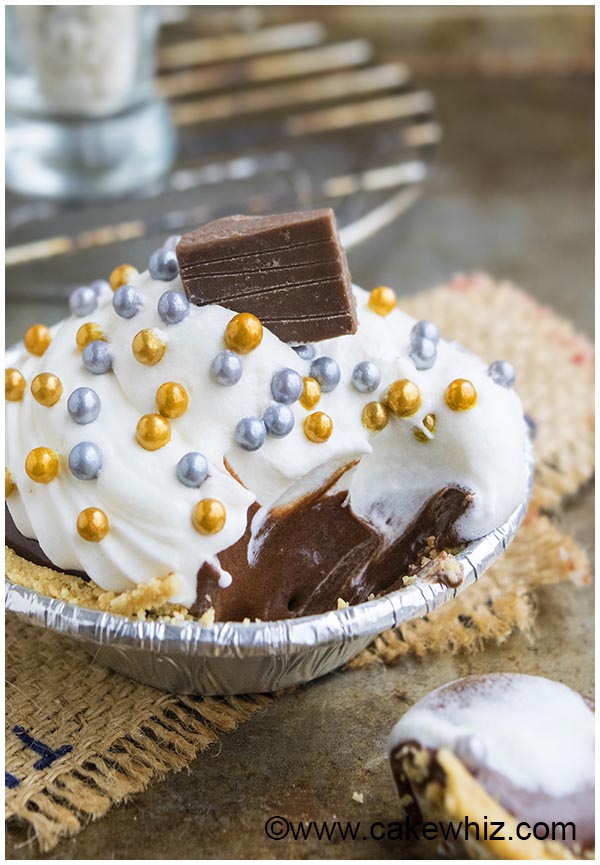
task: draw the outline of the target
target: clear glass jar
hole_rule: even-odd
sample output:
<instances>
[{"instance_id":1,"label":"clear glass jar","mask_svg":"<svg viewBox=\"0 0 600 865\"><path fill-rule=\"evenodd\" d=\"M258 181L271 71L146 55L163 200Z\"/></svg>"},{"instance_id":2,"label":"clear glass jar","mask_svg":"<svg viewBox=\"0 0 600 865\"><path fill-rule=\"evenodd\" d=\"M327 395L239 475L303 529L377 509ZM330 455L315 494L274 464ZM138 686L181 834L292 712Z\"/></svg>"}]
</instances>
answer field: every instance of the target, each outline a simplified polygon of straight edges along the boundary
<instances>
[{"instance_id":1,"label":"clear glass jar","mask_svg":"<svg viewBox=\"0 0 600 865\"><path fill-rule=\"evenodd\" d=\"M150 6L81 6L8 6L6 12L6 52L7 186L29 195L80 199L122 194L156 178L167 170L174 156L175 136L166 105L154 95L155 44L158 32L158 8Z\"/></svg>"}]
</instances>

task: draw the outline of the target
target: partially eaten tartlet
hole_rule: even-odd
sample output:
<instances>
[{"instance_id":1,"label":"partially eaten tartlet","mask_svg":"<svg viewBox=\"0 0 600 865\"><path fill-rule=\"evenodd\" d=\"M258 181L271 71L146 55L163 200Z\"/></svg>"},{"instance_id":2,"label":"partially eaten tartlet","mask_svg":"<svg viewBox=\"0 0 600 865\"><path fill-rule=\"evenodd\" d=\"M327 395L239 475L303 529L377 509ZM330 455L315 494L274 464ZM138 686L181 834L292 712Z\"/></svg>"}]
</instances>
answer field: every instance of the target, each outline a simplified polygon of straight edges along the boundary
<instances>
[{"instance_id":1,"label":"partially eaten tartlet","mask_svg":"<svg viewBox=\"0 0 600 865\"><path fill-rule=\"evenodd\" d=\"M446 854L458 858L513 859L554 859L593 858L595 839L594 704L563 684L536 676L513 674L492 674L464 678L435 689L412 707L396 725L389 740L389 759L404 813L414 826L433 820L440 828Z\"/></svg>"},{"instance_id":2,"label":"partially eaten tartlet","mask_svg":"<svg viewBox=\"0 0 600 865\"><path fill-rule=\"evenodd\" d=\"M352 285L331 210L308 213L222 219L166 244L152 255L147 273L123 264L106 281L75 289L70 302L72 315L51 329L35 324L7 360L6 487L9 577L21 582L45 567L82 583L81 602L93 604L97 596L143 598L149 607L169 603L194 616L215 615L218 620L277 619L323 612L396 589L422 560L484 535L501 524L526 495L526 427L510 364L500 360L489 366L461 347L442 340L432 322L416 321L398 310L393 290L380 286L369 293ZM437 570L449 580L461 578L447 565ZM122 602L124 613L136 607Z\"/></svg>"}]
</instances>

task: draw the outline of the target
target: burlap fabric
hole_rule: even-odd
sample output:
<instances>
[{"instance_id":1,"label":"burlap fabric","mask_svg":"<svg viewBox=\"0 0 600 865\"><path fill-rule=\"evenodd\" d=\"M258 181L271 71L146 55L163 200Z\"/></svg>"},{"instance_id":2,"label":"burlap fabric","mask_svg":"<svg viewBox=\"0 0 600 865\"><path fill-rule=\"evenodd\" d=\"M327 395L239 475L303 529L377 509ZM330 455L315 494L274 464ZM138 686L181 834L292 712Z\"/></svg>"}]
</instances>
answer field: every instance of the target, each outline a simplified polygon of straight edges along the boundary
<instances>
[{"instance_id":1,"label":"burlap fabric","mask_svg":"<svg viewBox=\"0 0 600 865\"><path fill-rule=\"evenodd\" d=\"M456 339L488 360L507 358L515 365L524 408L536 424L537 476L530 513L509 550L480 583L431 616L384 634L350 664L354 667L397 662L407 653L473 650L491 640L502 642L517 628L531 635L536 611L533 592L539 585L568 580L581 583L590 579L586 554L541 511L557 510L565 495L572 495L593 474L593 357L590 343L574 333L570 325L507 283L495 284L486 276L458 276L448 285L405 301L401 306L418 317L434 318L446 338ZM88 820L100 818L108 809L172 771L185 768L197 754L218 743L219 738L270 704L270 696L231 698L175 697L135 683L96 666L76 643L10 619L7 626L6 795L7 817L24 820L32 827L42 851L49 851L61 836L76 834Z\"/></svg>"}]
</instances>

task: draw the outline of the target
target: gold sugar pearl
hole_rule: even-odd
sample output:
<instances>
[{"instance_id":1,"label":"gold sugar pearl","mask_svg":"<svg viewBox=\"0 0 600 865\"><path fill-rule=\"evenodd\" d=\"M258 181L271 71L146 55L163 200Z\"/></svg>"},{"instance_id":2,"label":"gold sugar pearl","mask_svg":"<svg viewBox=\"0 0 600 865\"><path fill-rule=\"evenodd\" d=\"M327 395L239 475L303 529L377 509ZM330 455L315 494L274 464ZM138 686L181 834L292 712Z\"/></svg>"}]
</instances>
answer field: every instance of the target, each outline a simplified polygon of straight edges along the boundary
<instances>
[{"instance_id":1,"label":"gold sugar pearl","mask_svg":"<svg viewBox=\"0 0 600 865\"><path fill-rule=\"evenodd\" d=\"M10 472L6 467L5 470L5 498L8 498L15 489L15 485Z\"/></svg>"},{"instance_id":2,"label":"gold sugar pearl","mask_svg":"<svg viewBox=\"0 0 600 865\"><path fill-rule=\"evenodd\" d=\"M420 428L415 428L413 431L414 436L419 442L424 443L431 441L436 426L436 415L431 413L424 416L422 423L424 428L432 435L428 436L424 430Z\"/></svg>"},{"instance_id":3,"label":"gold sugar pearl","mask_svg":"<svg viewBox=\"0 0 600 865\"><path fill-rule=\"evenodd\" d=\"M194 507L192 513L192 523L194 528L198 533L206 535L216 534L222 530L226 521L226 510L224 504L217 499L207 498L199 501Z\"/></svg>"},{"instance_id":4,"label":"gold sugar pearl","mask_svg":"<svg viewBox=\"0 0 600 865\"><path fill-rule=\"evenodd\" d=\"M166 418L179 418L187 411L189 403L189 396L185 388L181 385L175 382L166 382L159 387L156 393L156 404L159 414Z\"/></svg>"},{"instance_id":5,"label":"gold sugar pearl","mask_svg":"<svg viewBox=\"0 0 600 865\"><path fill-rule=\"evenodd\" d=\"M389 411L395 416L401 418L412 417L419 409L422 402L421 392L417 385L407 379L400 379L390 385L386 397L386 404Z\"/></svg>"},{"instance_id":6,"label":"gold sugar pearl","mask_svg":"<svg viewBox=\"0 0 600 865\"><path fill-rule=\"evenodd\" d=\"M477 399L477 393L475 387L469 380L463 379L454 379L448 386L445 392L444 397L447 406L453 411L466 411L471 409L476 405Z\"/></svg>"},{"instance_id":7,"label":"gold sugar pearl","mask_svg":"<svg viewBox=\"0 0 600 865\"><path fill-rule=\"evenodd\" d=\"M224 340L227 348L239 354L246 354L257 348L261 343L263 336L263 329L260 320L254 315L250 313L239 313L232 318L228 323L225 331Z\"/></svg>"},{"instance_id":8,"label":"gold sugar pearl","mask_svg":"<svg viewBox=\"0 0 600 865\"><path fill-rule=\"evenodd\" d=\"M299 400L300 405L307 410L309 410L316 406L320 400L321 396L321 387L319 382L314 377L303 377L303 388Z\"/></svg>"},{"instance_id":9,"label":"gold sugar pearl","mask_svg":"<svg viewBox=\"0 0 600 865\"><path fill-rule=\"evenodd\" d=\"M109 520L105 512L99 508L93 507L89 507L80 512L78 516L76 525L78 533L83 540L90 542L99 542L103 540L109 532L110 526Z\"/></svg>"},{"instance_id":10,"label":"gold sugar pearl","mask_svg":"<svg viewBox=\"0 0 600 865\"><path fill-rule=\"evenodd\" d=\"M164 446L170 441L171 435L171 426L169 420L158 414L147 414L139 419L136 429L136 439L139 445L145 449L151 451L157 450Z\"/></svg>"},{"instance_id":11,"label":"gold sugar pearl","mask_svg":"<svg viewBox=\"0 0 600 865\"><path fill-rule=\"evenodd\" d=\"M22 399L26 385L25 377L15 368L9 368L5 370L5 399L9 401L18 401Z\"/></svg>"},{"instance_id":12,"label":"gold sugar pearl","mask_svg":"<svg viewBox=\"0 0 600 865\"><path fill-rule=\"evenodd\" d=\"M109 277L109 282L111 287L114 292L120 287L129 283L134 277L138 275L138 270L133 266L129 264L122 264L113 269Z\"/></svg>"},{"instance_id":13,"label":"gold sugar pearl","mask_svg":"<svg viewBox=\"0 0 600 865\"><path fill-rule=\"evenodd\" d=\"M55 375L51 373L39 373L33 380L31 384L31 392L35 400L41 405L47 407L51 407L57 403L62 395L63 391L63 387L59 378Z\"/></svg>"},{"instance_id":14,"label":"gold sugar pearl","mask_svg":"<svg viewBox=\"0 0 600 865\"><path fill-rule=\"evenodd\" d=\"M80 326L76 335L76 342L79 349L82 352L87 345L93 341L99 340L102 341L106 341L106 338L100 325L94 322L87 322Z\"/></svg>"},{"instance_id":15,"label":"gold sugar pearl","mask_svg":"<svg viewBox=\"0 0 600 865\"><path fill-rule=\"evenodd\" d=\"M333 422L329 415L323 412L319 411L313 413L307 417L304 422L304 431L307 438L311 441L317 443L322 443L328 440L332 433L333 429Z\"/></svg>"},{"instance_id":16,"label":"gold sugar pearl","mask_svg":"<svg viewBox=\"0 0 600 865\"><path fill-rule=\"evenodd\" d=\"M145 365L151 366L160 362L164 355L166 350L166 345L158 335L151 329L145 329L138 332L135 336L132 342L132 351L137 361Z\"/></svg>"},{"instance_id":17,"label":"gold sugar pearl","mask_svg":"<svg viewBox=\"0 0 600 865\"><path fill-rule=\"evenodd\" d=\"M368 303L369 308L380 316L386 316L397 306L397 300L395 292L389 287L381 286L373 289L370 293Z\"/></svg>"},{"instance_id":18,"label":"gold sugar pearl","mask_svg":"<svg viewBox=\"0 0 600 865\"><path fill-rule=\"evenodd\" d=\"M45 352L51 342L51 336L49 328L45 325L41 324L35 324L28 329L24 337L24 343L28 352L36 356L42 356Z\"/></svg>"},{"instance_id":19,"label":"gold sugar pearl","mask_svg":"<svg viewBox=\"0 0 600 865\"><path fill-rule=\"evenodd\" d=\"M436 416L432 413L428 413L423 419L423 426L431 433L435 432L436 424Z\"/></svg>"},{"instance_id":20,"label":"gold sugar pearl","mask_svg":"<svg viewBox=\"0 0 600 865\"><path fill-rule=\"evenodd\" d=\"M59 458L57 453L53 450L47 447L38 447L30 451L26 459L25 466L26 473L33 482L45 484L49 483L56 478L59 470Z\"/></svg>"},{"instance_id":21,"label":"gold sugar pearl","mask_svg":"<svg viewBox=\"0 0 600 865\"><path fill-rule=\"evenodd\" d=\"M372 431L381 431L387 426L389 419L389 413L387 408L384 403L377 401L372 401L365 405L362 412L362 423L365 428Z\"/></svg>"}]
</instances>

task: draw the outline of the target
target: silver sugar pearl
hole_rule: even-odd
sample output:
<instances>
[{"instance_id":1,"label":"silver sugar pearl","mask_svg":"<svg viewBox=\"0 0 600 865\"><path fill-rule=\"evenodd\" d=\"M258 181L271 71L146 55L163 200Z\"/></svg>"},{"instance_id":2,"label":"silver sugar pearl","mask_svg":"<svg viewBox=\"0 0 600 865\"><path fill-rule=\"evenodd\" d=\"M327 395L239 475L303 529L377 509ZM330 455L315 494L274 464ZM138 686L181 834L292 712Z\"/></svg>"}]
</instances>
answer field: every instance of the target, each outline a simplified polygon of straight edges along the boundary
<instances>
[{"instance_id":1,"label":"silver sugar pearl","mask_svg":"<svg viewBox=\"0 0 600 865\"><path fill-rule=\"evenodd\" d=\"M99 300L109 296L113 293L109 282L103 279L99 279L94 281L90 284L90 288L94 291Z\"/></svg>"},{"instance_id":2,"label":"silver sugar pearl","mask_svg":"<svg viewBox=\"0 0 600 865\"><path fill-rule=\"evenodd\" d=\"M454 751L457 757L469 768L476 768L484 762L487 754L487 750L483 741L477 736L473 734L466 734L458 739L454 745Z\"/></svg>"},{"instance_id":3,"label":"silver sugar pearl","mask_svg":"<svg viewBox=\"0 0 600 865\"><path fill-rule=\"evenodd\" d=\"M316 379L321 386L321 390L325 393L333 391L337 386L340 380L341 375L339 366L333 358L326 356L322 356L312 361L310 369L310 376Z\"/></svg>"},{"instance_id":4,"label":"silver sugar pearl","mask_svg":"<svg viewBox=\"0 0 600 865\"><path fill-rule=\"evenodd\" d=\"M278 438L285 437L292 431L295 421L294 413L288 405L277 402L269 404L263 415L263 422L269 435Z\"/></svg>"},{"instance_id":5,"label":"silver sugar pearl","mask_svg":"<svg viewBox=\"0 0 600 865\"><path fill-rule=\"evenodd\" d=\"M130 285L123 285L114 292L112 303L115 311L120 317L127 319L133 318L143 306L143 301L141 296L137 289Z\"/></svg>"},{"instance_id":6,"label":"silver sugar pearl","mask_svg":"<svg viewBox=\"0 0 600 865\"><path fill-rule=\"evenodd\" d=\"M163 244L163 249L168 250L166 251L176 252L176 248L179 241L180 241L181 237L180 235L172 235L167 238Z\"/></svg>"},{"instance_id":7,"label":"silver sugar pearl","mask_svg":"<svg viewBox=\"0 0 600 865\"><path fill-rule=\"evenodd\" d=\"M537 432L537 425L531 416L524 412L524 419L529 435L532 440L535 439Z\"/></svg>"},{"instance_id":8,"label":"silver sugar pearl","mask_svg":"<svg viewBox=\"0 0 600 865\"><path fill-rule=\"evenodd\" d=\"M223 350L213 360L210 368L211 376L219 385L226 386L231 386L236 384L242 376L243 368L241 357L235 352L228 350Z\"/></svg>"},{"instance_id":9,"label":"silver sugar pearl","mask_svg":"<svg viewBox=\"0 0 600 865\"><path fill-rule=\"evenodd\" d=\"M189 314L190 305L186 297L176 290L168 290L161 295L158 302L158 312L161 319L166 325L174 325L179 323L186 318Z\"/></svg>"},{"instance_id":10,"label":"silver sugar pearl","mask_svg":"<svg viewBox=\"0 0 600 865\"><path fill-rule=\"evenodd\" d=\"M271 392L274 399L279 403L290 404L299 399L303 389L303 380L299 373L290 368L285 368L277 371L273 376L271 382Z\"/></svg>"},{"instance_id":11,"label":"silver sugar pearl","mask_svg":"<svg viewBox=\"0 0 600 865\"><path fill-rule=\"evenodd\" d=\"M506 388L510 388L515 384L516 374L514 368L508 361L498 360L490 364L487 371L489 375L496 384Z\"/></svg>"},{"instance_id":12,"label":"silver sugar pearl","mask_svg":"<svg viewBox=\"0 0 600 865\"><path fill-rule=\"evenodd\" d=\"M149 271L152 279L163 281L171 281L177 276L178 270L178 264L175 252L164 248L161 248L154 251L151 256L149 262Z\"/></svg>"},{"instance_id":13,"label":"silver sugar pearl","mask_svg":"<svg viewBox=\"0 0 600 865\"><path fill-rule=\"evenodd\" d=\"M77 317L83 317L91 314L96 310L98 303L98 297L95 291L89 286L80 286L71 292L69 299L69 306L71 314Z\"/></svg>"},{"instance_id":14,"label":"silver sugar pearl","mask_svg":"<svg viewBox=\"0 0 600 865\"><path fill-rule=\"evenodd\" d=\"M85 347L82 353L82 359L85 366L88 370L94 374L102 374L108 372L112 367L112 354L109 344L101 340L94 340Z\"/></svg>"},{"instance_id":15,"label":"silver sugar pearl","mask_svg":"<svg viewBox=\"0 0 600 865\"><path fill-rule=\"evenodd\" d=\"M178 480L184 485L188 487L196 488L201 486L207 478L209 473L208 463L205 456L198 452L189 452L180 459L177 465L176 471Z\"/></svg>"},{"instance_id":16,"label":"silver sugar pearl","mask_svg":"<svg viewBox=\"0 0 600 865\"><path fill-rule=\"evenodd\" d=\"M437 352L437 348L436 343L429 339L417 336L413 338L409 351L409 355L415 366L419 370L426 370L432 368L435 363Z\"/></svg>"},{"instance_id":17,"label":"silver sugar pearl","mask_svg":"<svg viewBox=\"0 0 600 865\"><path fill-rule=\"evenodd\" d=\"M92 480L97 478L102 468L103 460L103 455L101 449L95 444L91 442L80 442L72 448L69 454L68 461L70 471L78 480Z\"/></svg>"},{"instance_id":18,"label":"silver sugar pearl","mask_svg":"<svg viewBox=\"0 0 600 865\"><path fill-rule=\"evenodd\" d=\"M373 391L379 386L381 379L381 375L379 369L375 363L371 361L364 361L357 364L354 368L352 374L352 382L356 390L363 393Z\"/></svg>"},{"instance_id":19,"label":"silver sugar pearl","mask_svg":"<svg viewBox=\"0 0 600 865\"><path fill-rule=\"evenodd\" d=\"M67 410L72 420L77 424L84 425L91 423L97 419L101 409L101 400L97 393L91 388L83 386L74 390L70 395L67 402Z\"/></svg>"},{"instance_id":20,"label":"silver sugar pearl","mask_svg":"<svg viewBox=\"0 0 600 865\"><path fill-rule=\"evenodd\" d=\"M292 347L301 359L308 361L314 359L316 353L316 349L314 345L310 344L305 344L301 345L293 345Z\"/></svg>"},{"instance_id":21,"label":"silver sugar pearl","mask_svg":"<svg viewBox=\"0 0 600 865\"><path fill-rule=\"evenodd\" d=\"M262 420L256 417L247 417L240 420L237 425L235 431L235 440L238 446L247 451L256 451L263 445L266 435L266 427Z\"/></svg>"},{"instance_id":22,"label":"silver sugar pearl","mask_svg":"<svg viewBox=\"0 0 600 865\"><path fill-rule=\"evenodd\" d=\"M437 345L439 341L440 337L439 331L436 325L432 322L425 320L416 322L411 331L411 342L415 340L416 338L427 339Z\"/></svg>"}]
</instances>

